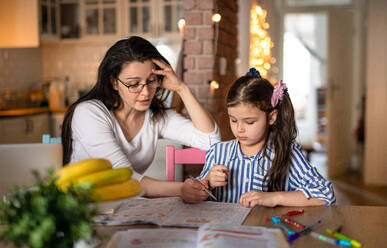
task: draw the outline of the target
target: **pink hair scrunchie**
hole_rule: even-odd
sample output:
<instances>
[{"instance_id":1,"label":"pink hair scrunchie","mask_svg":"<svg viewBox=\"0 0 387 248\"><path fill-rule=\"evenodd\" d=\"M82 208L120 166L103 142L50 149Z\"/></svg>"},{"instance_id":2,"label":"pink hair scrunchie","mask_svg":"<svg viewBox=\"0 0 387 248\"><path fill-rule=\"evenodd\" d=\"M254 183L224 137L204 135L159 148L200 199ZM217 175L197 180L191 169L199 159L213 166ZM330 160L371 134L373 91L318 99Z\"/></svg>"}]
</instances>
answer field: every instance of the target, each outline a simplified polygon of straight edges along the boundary
<instances>
[{"instance_id":1,"label":"pink hair scrunchie","mask_svg":"<svg viewBox=\"0 0 387 248\"><path fill-rule=\"evenodd\" d=\"M283 82L282 84L282 79L279 83L274 86L274 88L271 99L271 103L273 108L278 104L278 102L282 100L283 98L284 92L286 89L287 88L285 84Z\"/></svg>"}]
</instances>

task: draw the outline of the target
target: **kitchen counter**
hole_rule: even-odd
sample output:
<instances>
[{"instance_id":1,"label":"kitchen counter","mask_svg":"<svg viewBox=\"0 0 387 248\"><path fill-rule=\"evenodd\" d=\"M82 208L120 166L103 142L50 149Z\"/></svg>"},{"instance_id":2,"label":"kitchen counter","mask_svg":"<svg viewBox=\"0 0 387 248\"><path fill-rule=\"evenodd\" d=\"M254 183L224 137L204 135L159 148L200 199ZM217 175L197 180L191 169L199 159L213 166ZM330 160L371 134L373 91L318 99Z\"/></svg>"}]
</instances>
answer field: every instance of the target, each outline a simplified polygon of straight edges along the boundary
<instances>
[{"instance_id":1,"label":"kitchen counter","mask_svg":"<svg viewBox=\"0 0 387 248\"><path fill-rule=\"evenodd\" d=\"M36 107L34 108L28 108L14 109L4 110L0 110L0 117L4 117L21 116L37 114L46 112L57 113L65 113L67 109L68 108L49 109L51 108L45 107Z\"/></svg>"}]
</instances>

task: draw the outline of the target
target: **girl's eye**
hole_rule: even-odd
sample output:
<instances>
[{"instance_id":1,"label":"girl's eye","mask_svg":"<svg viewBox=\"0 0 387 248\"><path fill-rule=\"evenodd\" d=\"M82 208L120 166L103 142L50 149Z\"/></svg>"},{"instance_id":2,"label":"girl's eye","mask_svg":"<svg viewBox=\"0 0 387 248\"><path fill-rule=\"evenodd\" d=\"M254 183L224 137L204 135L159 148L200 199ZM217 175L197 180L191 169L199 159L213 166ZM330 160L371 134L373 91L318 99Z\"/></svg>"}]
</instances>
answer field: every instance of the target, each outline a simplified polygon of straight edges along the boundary
<instances>
[{"instance_id":1,"label":"girl's eye","mask_svg":"<svg viewBox=\"0 0 387 248\"><path fill-rule=\"evenodd\" d=\"M249 125L251 125L255 123L254 121L252 122L245 122Z\"/></svg>"},{"instance_id":2,"label":"girl's eye","mask_svg":"<svg viewBox=\"0 0 387 248\"><path fill-rule=\"evenodd\" d=\"M230 118L231 122L236 123L238 121L231 119Z\"/></svg>"}]
</instances>

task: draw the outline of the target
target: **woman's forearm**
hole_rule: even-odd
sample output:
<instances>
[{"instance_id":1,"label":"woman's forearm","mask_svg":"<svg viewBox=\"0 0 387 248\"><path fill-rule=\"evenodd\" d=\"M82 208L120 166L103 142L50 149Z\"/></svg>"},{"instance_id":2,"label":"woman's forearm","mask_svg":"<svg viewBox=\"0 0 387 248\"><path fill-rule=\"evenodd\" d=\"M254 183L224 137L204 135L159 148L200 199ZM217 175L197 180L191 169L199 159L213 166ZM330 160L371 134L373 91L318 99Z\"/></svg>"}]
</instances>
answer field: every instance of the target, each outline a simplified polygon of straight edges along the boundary
<instances>
[{"instance_id":1,"label":"woman's forearm","mask_svg":"<svg viewBox=\"0 0 387 248\"><path fill-rule=\"evenodd\" d=\"M145 196L152 197L160 197L177 196L181 196L181 188L183 183L179 182L174 182L162 181L158 180L145 176L144 176L141 181L141 185L144 192Z\"/></svg>"},{"instance_id":2,"label":"woman's forearm","mask_svg":"<svg viewBox=\"0 0 387 248\"><path fill-rule=\"evenodd\" d=\"M187 85L183 84L182 84L178 90L176 92L178 93L182 100L194 126L199 130L206 133L215 131L215 123L212 117L211 116L204 108L199 102L193 94Z\"/></svg>"}]
</instances>

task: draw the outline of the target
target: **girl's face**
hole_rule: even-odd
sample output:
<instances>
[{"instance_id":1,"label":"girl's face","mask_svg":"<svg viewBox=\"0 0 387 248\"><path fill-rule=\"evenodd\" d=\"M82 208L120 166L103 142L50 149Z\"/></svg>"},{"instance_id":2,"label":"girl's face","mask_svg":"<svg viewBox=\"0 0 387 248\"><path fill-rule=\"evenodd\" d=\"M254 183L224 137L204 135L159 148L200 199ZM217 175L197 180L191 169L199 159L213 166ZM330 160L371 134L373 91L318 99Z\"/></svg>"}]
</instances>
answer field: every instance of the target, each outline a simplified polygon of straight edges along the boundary
<instances>
[{"instance_id":1,"label":"girl's face","mask_svg":"<svg viewBox=\"0 0 387 248\"><path fill-rule=\"evenodd\" d=\"M242 150L243 151L247 149L250 151L258 152L263 146L267 135L269 126L275 122L277 115L277 111L275 110L268 115L257 107L251 104L240 103L234 106L228 108L228 112L230 123L231 128L234 135L238 140Z\"/></svg>"},{"instance_id":2,"label":"girl's face","mask_svg":"<svg viewBox=\"0 0 387 248\"><path fill-rule=\"evenodd\" d=\"M148 60L142 63L137 61L129 63L123 64L120 74L118 75L118 79L114 79L113 84L114 89L118 91L124 105L124 108L132 108L138 111L146 111L150 106L152 100L155 94L158 84L157 78L156 74L152 73L152 70L155 66L151 60Z\"/></svg>"}]
</instances>

